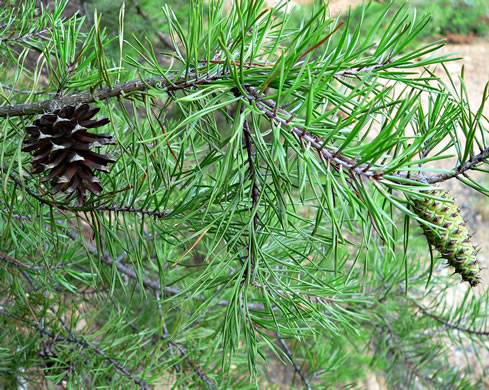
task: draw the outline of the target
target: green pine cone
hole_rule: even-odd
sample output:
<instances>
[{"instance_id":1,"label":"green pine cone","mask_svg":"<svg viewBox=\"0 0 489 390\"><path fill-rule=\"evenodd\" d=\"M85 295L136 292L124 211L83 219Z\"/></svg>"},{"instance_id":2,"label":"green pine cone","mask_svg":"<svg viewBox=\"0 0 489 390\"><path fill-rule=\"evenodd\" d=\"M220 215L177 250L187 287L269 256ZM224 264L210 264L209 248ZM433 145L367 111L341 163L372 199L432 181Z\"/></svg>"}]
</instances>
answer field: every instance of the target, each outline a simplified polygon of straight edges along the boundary
<instances>
[{"instance_id":1,"label":"green pine cone","mask_svg":"<svg viewBox=\"0 0 489 390\"><path fill-rule=\"evenodd\" d=\"M440 252L441 256L447 260L449 265L455 268L455 273L460 274L463 280L469 282L472 287L477 286L480 282L480 268L477 259L477 251L473 244L465 222L453 198L445 191L441 189L424 191L422 193L442 198L448 200L444 202L428 198L414 200L413 209L419 217L428 222L439 227L441 229L435 229L423 224L422 227L430 245L434 247Z\"/></svg>"}]
</instances>

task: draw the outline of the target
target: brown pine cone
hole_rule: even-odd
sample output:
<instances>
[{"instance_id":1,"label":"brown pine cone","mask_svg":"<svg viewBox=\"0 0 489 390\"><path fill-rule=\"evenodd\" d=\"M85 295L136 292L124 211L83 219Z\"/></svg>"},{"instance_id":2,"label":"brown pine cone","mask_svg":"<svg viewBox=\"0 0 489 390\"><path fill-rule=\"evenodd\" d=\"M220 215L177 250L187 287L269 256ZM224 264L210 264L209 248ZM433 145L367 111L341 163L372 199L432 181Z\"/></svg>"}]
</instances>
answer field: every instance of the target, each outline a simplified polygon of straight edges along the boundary
<instances>
[{"instance_id":1,"label":"brown pine cone","mask_svg":"<svg viewBox=\"0 0 489 390\"><path fill-rule=\"evenodd\" d=\"M24 141L22 152L33 152L32 173L37 174L49 171L47 175L40 180L43 182L50 181L53 195L59 192L68 193L66 200L71 200L76 194L78 205L86 203L86 189L97 196L103 189L99 178L95 176L94 170L109 172L108 164L116 161L109 157L90 150L105 145L115 144L114 136L107 134L97 134L89 133L87 129L100 127L110 122L108 118L91 119L99 112L100 108L92 108L87 104L80 104L76 106L70 105L43 115L32 124L26 127L28 135Z\"/></svg>"}]
</instances>

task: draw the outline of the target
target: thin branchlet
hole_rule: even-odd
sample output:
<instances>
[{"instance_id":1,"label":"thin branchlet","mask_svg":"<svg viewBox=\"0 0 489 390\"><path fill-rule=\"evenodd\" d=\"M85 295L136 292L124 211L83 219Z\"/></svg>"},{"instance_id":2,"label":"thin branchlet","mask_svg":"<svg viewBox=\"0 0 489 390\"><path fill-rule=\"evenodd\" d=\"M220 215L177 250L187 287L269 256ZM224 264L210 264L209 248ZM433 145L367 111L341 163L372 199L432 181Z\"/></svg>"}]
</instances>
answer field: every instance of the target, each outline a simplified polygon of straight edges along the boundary
<instances>
[{"instance_id":1,"label":"thin branchlet","mask_svg":"<svg viewBox=\"0 0 489 390\"><path fill-rule=\"evenodd\" d=\"M6 263L17 268L21 268L27 270L37 271L44 270L48 270L46 269L53 270L62 269L70 267L73 263L61 264L57 264L45 266L41 266L30 264L25 264L25 258L23 262L13 257L8 255L4 252L0 250L0 259Z\"/></svg>"},{"instance_id":2,"label":"thin branchlet","mask_svg":"<svg viewBox=\"0 0 489 390\"><path fill-rule=\"evenodd\" d=\"M27 115L39 114L47 112L51 112L58 108L81 103L90 103L110 98L126 95L135 92L141 92L146 91L151 88L155 88L165 92L169 92L192 88L199 85L203 85L219 79L223 77L222 75L203 75L201 78L199 74L191 73L172 79L165 77L155 77L138 80L133 80L116 84L111 87L99 88L92 91L86 91L33 103L26 103L0 107L0 117L11 117Z\"/></svg>"},{"instance_id":3,"label":"thin branchlet","mask_svg":"<svg viewBox=\"0 0 489 390\"><path fill-rule=\"evenodd\" d=\"M256 250L255 245L256 239L256 235L260 221L257 206L258 208L259 194L257 176L256 168L254 159L255 155L253 149L253 144L251 132L248 120L246 118L243 123L243 136L247 153L247 159L249 174L249 179L252 183L251 192L251 212L254 213L252 223L253 237L250 236L250 244L248 249L249 253L250 267L250 280L252 280L255 271L256 263L255 254ZM248 274L248 270L244 273L243 278L246 279ZM238 95L239 91L235 89L235 95ZM243 113L244 105L241 108L241 114Z\"/></svg>"},{"instance_id":4,"label":"thin branchlet","mask_svg":"<svg viewBox=\"0 0 489 390\"><path fill-rule=\"evenodd\" d=\"M489 336L489 331L485 330L479 330L462 326L459 324L451 322L436 314L432 312L425 307L421 304L415 298L409 297L409 301L413 304L425 315L433 319L451 329L464 333L479 336Z\"/></svg>"},{"instance_id":5,"label":"thin branchlet","mask_svg":"<svg viewBox=\"0 0 489 390\"><path fill-rule=\"evenodd\" d=\"M398 337L394 332L389 325L385 324L384 325L376 324L376 326L382 335L386 337L388 349L388 355L394 360L396 359L396 355L400 357L404 366L409 371L410 375L416 377L420 379L427 384L431 386L438 384L433 378L421 372L411 360L407 354L402 348L402 344Z\"/></svg>"},{"instance_id":6,"label":"thin branchlet","mask_svg":"<svg viewBox=\"0 0 489 390\"><path fill-rule=\"evenodd\" d=\"M45 34L49 33L52 30L49 28L43 28L42 30L21 35L6 37L8 38L0 38L0 44L3 44L9 42L24 42L37 37L41 37Z\"/></svg>"},{"instance_id":7,"label":"thin branchlet","mask_svg":"<svg viewBox=\"0 0 489 390\"><path fill-rule=\"evenodd\" d=\"M289 347L285 341L279 333L276 333L278 340L281 345L283 350L289 359L293 366L295 371L300 377L303 382L306 389L308 390L312 390L314 389L311 385L307 377L296 362L292 353Z\"/></svg>"},{"instance_id":8,"label":"thin branchlet","mask_svg":"<svg viewBox=\"0 0 489 390\"><path fill-rule=\"evenodd\" d=\"M174 211L172 210L167 211L151 210L147 209L123 206L111 206L103 205L91 207L92 208L71 206L68 204L56 203L49 200L41 194L37 193L26 185L25 181L21 181L15 173L9 173L9 177L30 196L42 203L60 210L77 212L78 211L103 211L125 214L124 213L146 215L156 218L164 218L170 215ZM28 216L22 216L17 214L13 217L23 220L32 220L32 217ZM0 168L4 172L8 172L7 168Z\"/></svg>"},{"instance_id":9,"label":"thin branchlet","mask_svg":"<svg viewBox=\"0 0 489 390\"><path fill-rule=\"evenodd\" d=\"M164 45L172 50L176 50L175 46L171 39L166 35L157 27L156 30L158 37L162 43ZM154 23L152 19L144 11L141 6L139 1L137 1L131 0L131 4L133 5L136 10L137 13L147 22L151 24Z\"/></svg>"},{"instance_id":10,"label":"thin branchlet","mask_svg":"<svg viewBox=\"0 0 489 390\"><path fill-rule=\"evenodd\" d=\"M434 184L446 181L451 179L456 178L461 175L465 176L468 171L477 168L481 164L485 162L489 157L489 147L487 147L483 149L482 148L481 152L467 160L465 164L456 168L451 172L431 176L422 178L429 184Z\"/></svg>"},{"instance_id":11,"label":"thin branchlet","mask_svg":"<svg viewBox=\"0 0 489 390\"><path fill-rule=\"evenodd\" d=\"M69 332L69 337L64 337L59 335L59 332L56 332L45 326L40 323L35 322L22 317L15 316L2 308L0 308L0 314L5 315L35 329L43 336L49 337L53 342L64 343L75 345L84 350L91 350L108 362L121 374L131 380L143 390L149 390L150 388L145 381L136 376L114 359L109 356L101 349L93 343L90 343L80 337L76 336L71 328L65 324L65 321L61 318L56 318L60 325Z\"/></svg>"},{"instance_id":12,"label":"thin branchlet","mask_svg":"<svg viewBox=\"0 0 489 390\"><path fill-rule=\"evenodd\" d=\"M382 169L373 169L373 167L367 164L358 164L355 159L345 156L338 150L332 150L327 148L324 141L319 137L303 128L298 127L290 124L294 117L291 113L286 112L284 109L277 107L274 101L266 98L266 96L260 96L257 90L251 87L247 87L248 94L246 97L250 103L254 103L258 109L260 109L265 116L276 123L289 129L293 135L302 141L306 145L310 145L316 150L320 157L329 162L337 171L344 170L359 177L366 177L371 179L380 180L383 174ZM288 118L284 118L277 113L279 112Z\"/></svg>"},{"instance_id":13,"label":"thin branchlet","mask_svg":"<svg viewBox=\"0 0 489 390\"><path fill-rule=\"evenodd\" d=\"M164 218L170 215L174 211L166 211L152 210L139 208L119 206L96 206L90 210L97 211L107 211L112 212L116 214L121 213L121 214L130 213L143 215L147 215L156 218Z\"/></svg>"}]
</instances>

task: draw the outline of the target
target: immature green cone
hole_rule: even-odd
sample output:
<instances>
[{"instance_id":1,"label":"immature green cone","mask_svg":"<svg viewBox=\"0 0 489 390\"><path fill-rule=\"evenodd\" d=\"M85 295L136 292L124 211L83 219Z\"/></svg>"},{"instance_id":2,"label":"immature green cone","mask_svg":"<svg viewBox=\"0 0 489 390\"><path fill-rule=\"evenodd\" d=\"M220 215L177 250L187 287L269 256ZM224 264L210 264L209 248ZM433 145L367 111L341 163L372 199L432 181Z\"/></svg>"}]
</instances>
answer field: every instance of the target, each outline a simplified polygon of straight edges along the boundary
<instances>
[{"instance_id":1,"label":"immature green cone","mask_svg":"<svg viewBox=\"0 0 489 390\"><path fill-rule=\"evenodd\" d=\"M417 215L424 220L439 227L441 229L434 229L423 224L422 227L430 245L434 247L440 252L441 256L447 260L449 265L455 268L455 273L460 274L463 280L469 282L473 288L480 283L480 268L477 259L477 251L473 244L465 222L453 198L446 191L439 189L434 190L424 191L422 193L445 199L448 201L440 201L429 198L415 200L413 208Z\"/></svg>"}]
</instances>

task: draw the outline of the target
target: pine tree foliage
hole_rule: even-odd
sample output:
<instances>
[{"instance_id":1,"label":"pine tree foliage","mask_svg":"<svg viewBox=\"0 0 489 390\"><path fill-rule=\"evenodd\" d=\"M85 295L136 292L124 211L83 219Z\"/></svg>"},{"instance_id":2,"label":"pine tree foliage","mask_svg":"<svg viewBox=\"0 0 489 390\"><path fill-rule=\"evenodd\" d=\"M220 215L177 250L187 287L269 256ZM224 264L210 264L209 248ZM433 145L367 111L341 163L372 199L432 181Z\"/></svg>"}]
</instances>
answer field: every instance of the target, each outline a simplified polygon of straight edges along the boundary
<instances>
[{"instance_id":1,"label":"pine tree foliage","mask_svg":"<svg viewBox=\"0 0 489 390\"><path fill-rule=\"evenodd\" d=\"M270 373L285 364L294 373L290 388L362 388L368 371L380 373L391 388L480 388L485 373L489 331L487 326L488 296L484 282L473 288L445 271L446 261L432 252L419 224L441 238L444 227L426 221L414 208L430 192L457 181L488 196L484 178L489 151L483 107L470 108L462 75L449 75L451 83L444 83L434 72L456 58L437 54L444 42L434 42L413 50L408 45L430 20L404 8L383 17L365 34L360 24L329 16L327 4L318 4L307 19L292 24L291 5L283 1L271 9L260 0L235 1L229 10L219 1L189 1L187 20L179 20L168 6L145 21L164 20L168 30L163 43L132 33L123 20L137 8L130 1L116 13L118 32L114 37L102 27L105 16L95 10L91 25L82 14L65 17L66 0L51 4L29 0L20 2L0 1L0 265L0 386L7 388L152 388L156 385L193 389L272 388ZM99 132L112 134L117 145L101 145L101 152L115 161L109 173L98 173L104 191L77 202L52 192L43 177L31 172L32 155L22 149L30 125L44 114L85 103L110 120ZM439 160L452 169L439 169Z\"/></svg>"}]
</instances>

